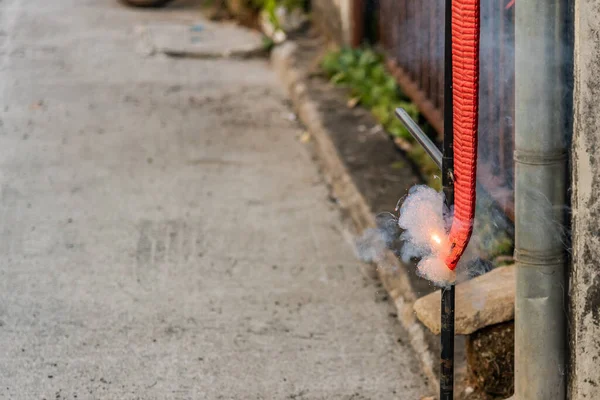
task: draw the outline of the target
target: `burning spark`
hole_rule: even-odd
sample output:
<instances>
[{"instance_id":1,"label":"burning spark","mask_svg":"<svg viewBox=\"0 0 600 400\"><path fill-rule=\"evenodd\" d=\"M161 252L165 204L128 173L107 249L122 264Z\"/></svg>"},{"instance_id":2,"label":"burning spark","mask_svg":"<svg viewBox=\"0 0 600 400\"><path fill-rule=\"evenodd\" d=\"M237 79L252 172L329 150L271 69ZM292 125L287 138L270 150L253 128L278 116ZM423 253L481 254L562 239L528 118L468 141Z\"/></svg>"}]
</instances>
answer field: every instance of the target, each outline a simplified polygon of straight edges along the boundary
<instances>
[{"instance_id":1,"label":"burning spark","mask_svg":"<svg viewBox=\"0 0 600 400\"><path fill-rule=\"evenodd\" d=\"M515 3L515 0L511 0L506 6L505 9L507 10L511 8Z\"/></svg>"},{"instance_id":2,"label":"burning spark","mask_svg":"<svg viewBox=\"0 0 600 400\"><path fill-rule=\"evenodd\" d=\"M401 207L398 222L399 227L404 230L401 238L404 242L402 249L402 258L406 263L413 259L419 259L417 266L417 274L438 286L445 287L456 280L455 272L450 270L445 263L445 258L449 250L450 245L445 230L445 222L442 211L443 207L443 193L438 192L431 188L423 186L414 186L409 192Z\"/></svg>"}]
</instances>

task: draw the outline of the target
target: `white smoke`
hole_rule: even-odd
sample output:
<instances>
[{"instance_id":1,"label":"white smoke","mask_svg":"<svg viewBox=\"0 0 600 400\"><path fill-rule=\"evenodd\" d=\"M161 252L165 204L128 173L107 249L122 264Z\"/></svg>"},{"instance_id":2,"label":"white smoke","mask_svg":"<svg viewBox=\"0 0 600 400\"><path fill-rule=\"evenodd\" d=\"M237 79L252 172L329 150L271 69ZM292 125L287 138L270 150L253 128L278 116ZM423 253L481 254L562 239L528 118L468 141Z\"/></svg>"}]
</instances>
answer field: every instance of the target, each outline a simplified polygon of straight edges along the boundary
<instances>
[{"instance_id":1,"label":"white smoke","mask_svg":"<svg viewBox=\"0 0 600 400\"><path fill-rule=\"evenodd\" d=\"M444 206L444 194L424 185L412 186L399 209L399 217L387 212L377 215L377 228L366 230L355 242L356 254L362 261L376 263L381 268L386 268L385 251L392 250L406 266L411 265L413 261L417 261L416 274L439 287L443 287L468 280L489 272L493 268L493 264L489 259L486 249L493 246L496 241L476 224L469 244L454 271L450 270L445 263L445 259L451 249L446 231L450 224L451 215Z\"/></svg>"},{"instance_id":2,"label":"white smoke","mask_svg":"<svg viewBox=\"0 0 600 400\"><path fill-rule=\"evenodd\" d=\"M445 287L456 282L456 273L448 268L444 261L449 252L450 247L446 231L446 223L444 219L444 195L425 185L418 185L411 188L400 209L398 224L404 231L401 236L404 243L401 252L401 256L404 263L408 263L413 259L419 259L417 266L417 274L430 281L436 286Z\"/></svg>"}]
</instances>

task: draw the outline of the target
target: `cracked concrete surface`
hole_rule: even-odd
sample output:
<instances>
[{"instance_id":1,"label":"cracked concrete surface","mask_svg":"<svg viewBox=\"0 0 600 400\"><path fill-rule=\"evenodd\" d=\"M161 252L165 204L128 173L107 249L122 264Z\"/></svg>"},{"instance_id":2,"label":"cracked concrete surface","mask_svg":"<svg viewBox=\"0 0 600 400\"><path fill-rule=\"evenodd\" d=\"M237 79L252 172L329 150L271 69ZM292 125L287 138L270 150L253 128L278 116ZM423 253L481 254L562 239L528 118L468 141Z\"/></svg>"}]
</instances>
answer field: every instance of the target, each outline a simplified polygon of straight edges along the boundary
<instances>
[{"instance_id":1,"label":"cracked concrete surface","mask_svg":"<svg viewBox=\"0 0 600 400\"><path fill-rule=\"evenodd\" d=\"M600 27L598 18L600 7L597 2L587 0L577 1L574 7L574 89L573 98L574 106L573 133L571 153L572 207L572 261L569 280L569 336L570 364L568 370L569 398L579 400L600 398L600 379L598 379L598 360L600 356L600 277L598 273L600 235L598 229L600 218L600 176L597 165L600 161L600 123L598 98L600 94L600 38L598 34Z\"/></svg>"},{"instance_id":2,"label":"cracked concrete surface","mask_svg":"<svg viewBox=\"0 0 600 400\"><path fill-rule=\"evenodd\" d=\"M201 19L196 8L178 6L162 11L130 10L111 0L2 0L0 4L0 274L0 399L418 399L426 389L417 363L382 291L355 259L335 206L327 200L328 193L306 147L297 138L301 132L286 106L286 100L265 60L196 60L140 55L134 27L159 22L192 24Z\"/></svg>"}]
</instances>

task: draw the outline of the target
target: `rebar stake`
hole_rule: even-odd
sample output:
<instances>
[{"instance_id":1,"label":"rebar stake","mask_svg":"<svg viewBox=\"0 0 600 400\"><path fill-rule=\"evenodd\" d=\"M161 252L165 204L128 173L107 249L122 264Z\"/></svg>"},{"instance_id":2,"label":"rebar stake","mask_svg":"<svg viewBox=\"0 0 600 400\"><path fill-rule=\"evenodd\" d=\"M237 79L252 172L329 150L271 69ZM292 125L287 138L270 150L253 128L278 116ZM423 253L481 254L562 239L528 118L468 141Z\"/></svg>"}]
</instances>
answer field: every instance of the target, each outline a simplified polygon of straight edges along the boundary
<instances>
[{"instance_id":1,"label":"rebar stake","mask_svg":"<svg viewBox=\"0 0 600 400\"><path fill-rule=\"evenodd\" d=\"M435 145L403 109L396 109L396 115L411 134L423 147L435 163L441 168L444 199L443 213L448 234L452 223L452 215L454 203L454 182L453 165L454 161L453 140L453 100L452 67L452 0L445 0L445 44L444 67L444 131L443 150L441 154ZM450 284L441 291L441 352L440 375L440 400L453 400L454 384L454 353L455 319L455 284Z\"/></svg>"},{"instance_id":2,"label":"rebar stake","mask_svg":"<svg viewBox=\"0 0 600 400\"><path fill-rule=\"evenodd\" d=\"M453 169L454 154L453 149L453 96L452 73L452 0L445 0L445 44L444 67L444 132L442 166L442 184L445 200L444 215L448 231L451 225L451 215L454 204L454 192ZM453 283L442 290L441 301L441 352L440 375L440 400L452 400L454 388L454 359L455 287Z\"/></svg>"}]
</instances>

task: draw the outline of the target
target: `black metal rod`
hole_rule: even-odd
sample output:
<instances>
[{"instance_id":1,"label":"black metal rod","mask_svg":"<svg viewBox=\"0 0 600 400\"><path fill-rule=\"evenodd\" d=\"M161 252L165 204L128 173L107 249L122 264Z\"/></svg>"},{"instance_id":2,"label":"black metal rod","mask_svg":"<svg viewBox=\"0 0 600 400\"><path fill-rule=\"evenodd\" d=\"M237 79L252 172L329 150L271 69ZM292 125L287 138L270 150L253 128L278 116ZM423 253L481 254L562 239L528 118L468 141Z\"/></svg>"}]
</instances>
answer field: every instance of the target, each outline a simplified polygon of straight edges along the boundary
<instances>
[{"instance_id":1,"label":"black metal rod","mask_svg":"<svg viewBox=\"0 0 600 400\"><path fill-rule=\"evenodd\" d=\"M446 0L445 43L444 70L444 133L443 148L442 171L442 184L448 213L454 204L453 158L454 160L453 145L453 97L452 74L452 59L451 14L452 16L451 6L452 0ZM446 221L450 222L449 217Z\"/></svg>"},{"instance_id":2,"label":"black metal rod","mask_svg":"<svg viewBox=\"0 0 600 400\"><path fill-rule=\"evenodd\" d=\"M447 213L445 219L449 230L451 223L451 215L454 204L453 153L453 97L452 74L452 0L445 0L445 44L444 67L444 133L442 167L442 185L445 198L445 206L443 212ZM441 351L440 374L440 400L452 400L454 389L454 373L455 297L455 286L451 284L450 286L442 290L441 303Z\"/></svg>"},{"instance_id":3,"label":"black metal rod","mask_svg":"<svg viewBox=\"0 0 600 400\"><path fill-rule=\"evenodd\" d=\"M442 169L442 153L431 139L422 131L418 125L403 108L396 108L395 113L398 118L417 142L424 148L427 153L439 168Z\"/></svg>"},{"instance_id":4,"label":"black metal rod","mask_svg":"<svg viewBox=\"0 0 600 400\"><path fill-rule=\"evenodd\" d=\"M451 285L442 290L441 305L441 353L440 376L440 400L452 400L454 388L454 329L455 307L455 286Z\"/></svg>"}]
</instances>

